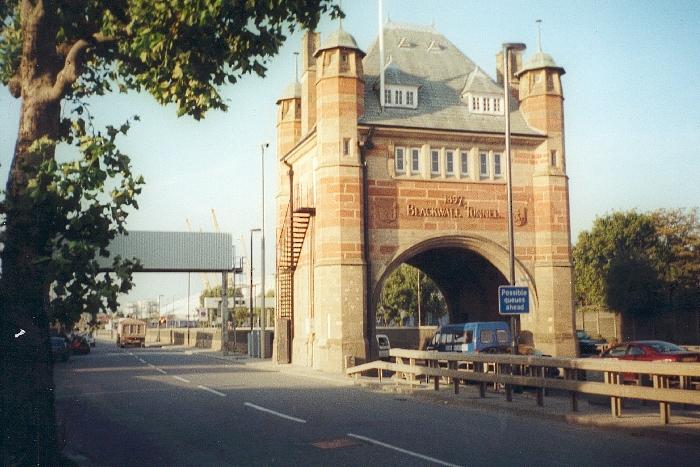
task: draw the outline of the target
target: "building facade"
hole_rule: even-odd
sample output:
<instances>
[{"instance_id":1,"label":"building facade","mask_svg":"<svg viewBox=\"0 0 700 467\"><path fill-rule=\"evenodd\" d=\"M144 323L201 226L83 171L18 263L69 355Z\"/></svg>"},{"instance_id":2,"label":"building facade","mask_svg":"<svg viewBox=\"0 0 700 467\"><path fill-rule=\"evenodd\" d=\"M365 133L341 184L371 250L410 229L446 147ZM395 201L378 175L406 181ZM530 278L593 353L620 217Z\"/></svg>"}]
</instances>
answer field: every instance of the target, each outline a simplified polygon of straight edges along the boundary
<instances>
[{"instance_id":1,"label":"building facade","mask_svg":"<svg viewBox=\"0 0 700 467\"><path fill-rule=\"evenodd\" d=\"M381 93L378 42L365 53L342 27L321 41L319 33L307 32L302 39L302 73L300 82L291 84L278 100L277 141L279 167L277 267L277 298L275 359L332 371L373 358L375 313L384 280L402 262L418 267L435 281L445 297L451 322L498 320L497 286L509 283L505 138L505 111L511 114L516 283L530 288L530 314L520 317L521 340L551 355L575 356L570 229L561 78L565 71L541 50L524 62L520 52L512 54L511 109L504 109L502 56L496 56L496 81L433 28L387 24L384 29L385 85Z\"/></svg>"}]
</instances>

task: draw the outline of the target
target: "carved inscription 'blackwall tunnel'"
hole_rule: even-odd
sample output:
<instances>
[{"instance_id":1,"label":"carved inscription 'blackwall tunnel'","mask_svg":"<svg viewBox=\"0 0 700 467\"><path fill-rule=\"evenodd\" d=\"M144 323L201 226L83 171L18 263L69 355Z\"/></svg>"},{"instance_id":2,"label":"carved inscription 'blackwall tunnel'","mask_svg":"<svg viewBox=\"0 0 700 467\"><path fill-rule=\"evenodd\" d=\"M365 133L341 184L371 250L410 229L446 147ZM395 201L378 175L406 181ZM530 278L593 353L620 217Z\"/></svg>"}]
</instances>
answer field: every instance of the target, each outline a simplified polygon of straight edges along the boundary
<instances>
[{"instance_id":1,"label":"carved inscription 'blackwall tunnel'","mask_svg":"<svg viewBox=\"0 0 700 467\"><path fill-rule=\"evenodd\" d=\"M444 207L418 207L412 204L408 204L406 212L409 217L433 217L456 218L469 218L492 219L501 219L505 216L497 209L485 209L469 207L464 208Z\"/></svg>"}]
</instances>

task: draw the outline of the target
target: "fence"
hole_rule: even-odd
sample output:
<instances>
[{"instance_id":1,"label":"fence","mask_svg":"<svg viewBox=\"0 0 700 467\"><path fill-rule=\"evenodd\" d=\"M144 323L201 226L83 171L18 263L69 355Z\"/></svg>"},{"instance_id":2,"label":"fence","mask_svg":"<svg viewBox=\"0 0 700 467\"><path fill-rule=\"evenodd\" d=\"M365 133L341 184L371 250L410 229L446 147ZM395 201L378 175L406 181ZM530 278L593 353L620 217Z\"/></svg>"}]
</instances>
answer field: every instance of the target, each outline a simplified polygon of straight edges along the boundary
<instances>
[{"instance_id":1,"label":"fence","mask_svg":"<svg viewBox=\"0 0 700 467\"><path fill-rule=\"evenodd\" d=\"M422 384L419 377L424 377L427 384L432 377L435 389L439 389L440 381L445 380L454 386L455 393L459 392L460 382L472 382L478 384L480 397L485 397L487 384L504 385L506 400L512 401L513 387L520 386L537 388L537 405L544 405L545 389L556 389L568 392L571 402L571 411L577 411L579 394L610 397L612 416L621 417L623 398L638 399L659 402L660 421L664 424L670 423L670 403L700 405L700 363L640 362L605 359L574 359L528 356L479 354L391 349L390 354L397 362L375 361L346 369L346 374L357 376L365 372L376 370L381 381L384 371L391 371L410 384ZM554 377L555 372L551 369L563 369L563 378ZM635 385L625 384L633 380Z\"/></svg>"}]
</instances>

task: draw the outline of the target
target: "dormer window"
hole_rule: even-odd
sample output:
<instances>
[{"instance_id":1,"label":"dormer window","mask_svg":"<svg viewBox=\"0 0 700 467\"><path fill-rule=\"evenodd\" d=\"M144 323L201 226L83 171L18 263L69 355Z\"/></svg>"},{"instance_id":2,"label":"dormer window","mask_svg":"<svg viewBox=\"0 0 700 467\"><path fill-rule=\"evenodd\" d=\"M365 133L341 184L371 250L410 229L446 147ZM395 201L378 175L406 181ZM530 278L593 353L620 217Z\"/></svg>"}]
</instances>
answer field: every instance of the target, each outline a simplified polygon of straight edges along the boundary
<instances>
[{"instance_id":1,"label":"dormer window","mask_svg":"<svg viewBox=\"0 0 700 467\"><path fill-rule=\"evenodd\" d=\"M411 86L387 84L384 93L384 104L386 107L417 108L417 104L418 90L417 86Z\"/></svg>"}]
</instances>

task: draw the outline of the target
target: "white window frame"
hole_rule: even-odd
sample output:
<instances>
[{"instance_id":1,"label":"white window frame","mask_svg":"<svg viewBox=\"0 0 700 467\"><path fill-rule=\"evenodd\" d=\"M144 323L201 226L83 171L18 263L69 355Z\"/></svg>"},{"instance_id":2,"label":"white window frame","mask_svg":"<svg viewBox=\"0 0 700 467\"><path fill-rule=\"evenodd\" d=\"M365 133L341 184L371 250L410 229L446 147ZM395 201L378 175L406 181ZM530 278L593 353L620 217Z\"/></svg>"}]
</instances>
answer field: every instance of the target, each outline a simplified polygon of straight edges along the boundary
<instances>
[{"instance_id":1,"label":"white window frame","mask_svg":"<svg viewBox=\"0 0 700 467\"><path fill-rule=\"evenodd\" d=\"M386 88L384 92L385 93L384 100L385 105L389 105L389 107L392 103L391 97L392 95L392 91L390 88Z\"/></svg>"},{"instance_id":2,"label":"white window frame","mask_svg":"<svg viewBox=\"0 0 700 467\"><path fill-rule=\"evenodd\" d=\"M412 107L413 107L414 103L414 91L408 90L406 92L406 105Z\"/></svg>"},{"instance_id":3,"label":"white window frame","mask_svg":"<svg viewBox=\"0 0 700 467\"><path fill-rule=\"evenodd\" d=\"M395 170L397 174L406 174L406 161L405 156L406 152L404 147L395 147L394 153L395 165Z\"/></svg>"},{"instance_id":4,"label":"white window frame","mask_svg":"<svg viewBox=\"0 0 700 467\"><path fill-rule=\"evenodd\" d=\"M489 173L489 161L488 152L484 151L479 151L479 177L482 179L489 178L490 174Z\"/></svg>"},{"instance_id":5,"label":"white window frame","mask_svg":"<svg viewBox=\"0 0 700 467\"><path fill-rule=\"evenodd\" d=\"M454 167L454 150L446 150L445 153L445 167L446 175L451 176L453 176L455 172Z\"/></svg>"},{"instance_id":6,"label":"white window frame","mask_svg":"<svg viewBox=\"0 0 700 467\"><path fill-rule=\"evenodd\" d=\"M411 148L410 153L411 159L410 161L411 173L416 173L416 174L420 173L420 148Z\"/></svg>"},{"instance_id":7,"label":"white window frame","mask_svg":"<svg viewBox=\"0 0 700 467\"><path fill-rule=\"evenodd\" d=\"M490 115L503 115L503 98L498 96L487 94L474 94L470 93L465 93L467 106L470 113Z\"/></svg>"},{"instance_id":8,"label":"white window frame","mask_svg":"<svg viewBox=\"0 0 700 467\"><path fill-rule=\"evenodd\" d=\"M436 149L431 149L430 154L430 163L431 175L440 175L440 150ZM437 168L434 167L437 163Z\"/></svg>"},{"instance_id":9,"label":"white window frame","mask_svg":"<svg viewBox=\"0 0 700 467\"><path fill-rule=\"evenodd\" d=\"M460 151L460 174L463 176L468 176L469 174L469 151L463 150L465 151Z\"/></svg>"},{"instance_id":10,"label":"white window frame","mask_svg":"<svg viewBox=\"0 0 700 467\"><path fill-rule=\"evenodd\" d=\"M418 94L418 87L414 86L396 85L387 85L385 88L385 99L384 103L386 107L410 108L414 109L417 108ZM410 101L409 100L409 95L411 96Z\"/></svg>"}]
</instances>

